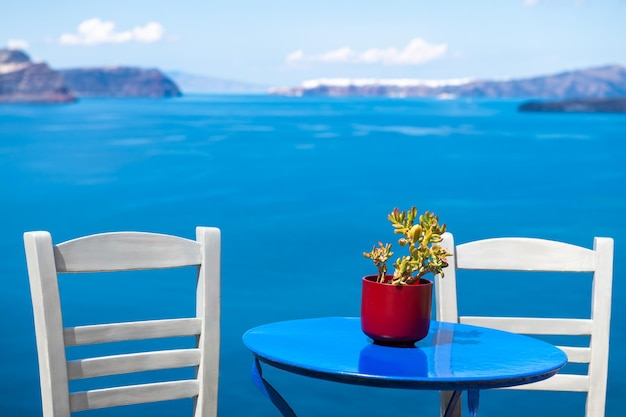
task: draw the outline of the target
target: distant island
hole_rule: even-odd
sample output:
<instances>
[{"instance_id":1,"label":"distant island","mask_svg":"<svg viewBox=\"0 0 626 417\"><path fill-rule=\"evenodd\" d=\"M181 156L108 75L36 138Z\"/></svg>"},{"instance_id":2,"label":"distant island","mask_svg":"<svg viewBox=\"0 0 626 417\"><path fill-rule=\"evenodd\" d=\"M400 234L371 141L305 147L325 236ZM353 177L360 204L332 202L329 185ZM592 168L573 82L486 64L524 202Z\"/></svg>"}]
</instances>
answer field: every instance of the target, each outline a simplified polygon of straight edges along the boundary
<instances>
[{"instance_id":1,"label":"distant island","mask_svg":"<svg viewBox=\"0 0 626 417\"><path fill-rule=\"evenodd\" d=\"M626 68L618 65L563 72L552 75L502 81L492 80L472 80L468 79L448 80L386 79L324 79L307 81L296 87L271 89L271 94L293 96L369 96L400 97L440 97L444 98L461 97L570 99L626 97Z\"/></svg>"},{"instance_id":2,"label":"distant island","mask_svg":"<svg viewBox=\"0 0 626 417\"><path fill-rule=\"evenodd\" d=\"M600 99L582 99L555 101L529 101L519 106L519 111L526 112L570 112L579 113L583 112L590 113L596 112L611 113L626 113L626 97L624 98Z\"/></svg>"},{"instance_id":3,"label":"distant island","mask_svg":"<svg viewBox=\"0 0 626 417\"><path fill-rule=\"evenodd\" d=\"M157 69L144 69L132 67L104 67L102 68L85 68L61 70L59 71L69 88L80 97L137 97L158 98L177 97L182 95L181 91L172 80Z\"/></svg>"},{"instance_id":4,"label":"distant island","mask_svg":"<svg viewBox=\"0 0 626 417\"><path fill-rule=\"evenodd\" d=\"M53 70L45 63L33 63L24 51L0 49L0 103L66 103L75 102L78 97L146 97L153 98L176 97L182 95L181 91L172 80L157 69L145 69L130 67L122 67L84 68L60 70Z\"/></svg>"}]
</instances>

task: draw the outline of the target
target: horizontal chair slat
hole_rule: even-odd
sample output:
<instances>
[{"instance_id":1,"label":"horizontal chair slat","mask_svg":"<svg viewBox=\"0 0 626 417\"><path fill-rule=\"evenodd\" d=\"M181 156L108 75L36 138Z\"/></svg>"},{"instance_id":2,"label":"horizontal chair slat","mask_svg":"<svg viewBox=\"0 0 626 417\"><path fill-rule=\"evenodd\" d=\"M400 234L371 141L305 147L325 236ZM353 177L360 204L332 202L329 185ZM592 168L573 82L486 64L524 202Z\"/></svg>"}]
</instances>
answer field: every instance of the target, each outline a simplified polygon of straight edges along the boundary
<instances>
[{"instance_id":1,"label":"horizontal chair slat","mask_svg":"<svg viewBox=\"0 0 626 417\"><path fill-rule=\"evenodd\" d=\"M72 380L102 376L162 369L179 368L199 365L202 352L198 349L179 349L175 350L147 352L92 358L71 361L67 362L68 378Z\"/></svg>"},{"instance_id":2,"label":"horizontal chair slat","mask_svg":"<svg viewBox=\"0 0 626 417\"><path fill-rule=\"evenodd\" d=\"M101 389L75 393L70 395L70 408L72 412L116 406L136 404L150 402L172 400L197 396L199 392L199 383L195 380L185 380L179 381L155 383L111 388Z\"/></svg>"},{"instance_id":3,"label":"horizontal chair slat","mask_svg":"<svg viewBox=\"0 0 626 417\"><path fill-rule=\"evenodd\" d=\"M452 260L459 269L496 270L545 271L579 272L586 271L593 271L595 267L595 251L562 242L531 238L495 238L471 242L456 246L456 255Z\"/></svg>"},{"instance_id":4,"label":"horizontal chair slat","mask_svg":"<svg viewBox=\"0 0 626 417\"><path fill-rule=\"evenodd\" d=\"M590 335L592 328L592 320L588 319L537 318L499 317L463 316L458 318L461 323L480 326L524 334L549 335Z\"/></svg>"},{"instance_id":5,"label":"horizontal chair slat","mask_svg":"<svg viewBox=\"0 0 626 417\"><path fill-rule=\"evenodd\" d=\"M199 265L203 259L199 242L174 236L151 233L133 232L113 232L93 235L79 238L62 243L54 247L55 262L58 272L92 272L165 268Z\"/></svg>"},{"instance_id":6,"label":"horizontal chair slat","mask_svg":"<svg viewBox=\"0 0 626 417\"><path fill-rule=\"evenodd\" d=\"M562 391L586 392L589 388L589 377L586 375L557 374L545 380L528 384L504 388L507 389L530 390Z\"/></svg>"},{"instance_id":7,"label":"horizontal chair slat","mask_svg":"<svg viewBox=\"0 0 626 417\"><path fill-rule=\"evenodd\" d=\"M201 332L202 320L199 318L184 318L180 319L156 320L94 325L72 327L64 329L64 340L65 346L73 346L113 342L133 340L138 340L158 338L199 335Z\"/></svg>"},{"instance_id":8,"label":"horizontal chair slat","mask_svg":"<svg viewBox=\"0 0 626 417\"><path fill-rule=\"evenodd\" d=\"M565 352L568 358L568 362L577 363L589 363L591 359L591 349L587 347L578 347L560 346L556 346L564 352Z\"/></svg>"}]
</instances>

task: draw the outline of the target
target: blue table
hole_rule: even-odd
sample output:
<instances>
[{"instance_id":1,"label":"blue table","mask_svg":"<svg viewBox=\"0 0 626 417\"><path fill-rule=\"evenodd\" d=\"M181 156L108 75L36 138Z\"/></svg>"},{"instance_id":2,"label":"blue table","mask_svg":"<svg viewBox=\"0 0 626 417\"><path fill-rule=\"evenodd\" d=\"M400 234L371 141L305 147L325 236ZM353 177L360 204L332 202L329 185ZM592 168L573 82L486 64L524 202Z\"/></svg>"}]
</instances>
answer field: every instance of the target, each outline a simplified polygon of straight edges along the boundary
<instances>
[{"instance_id":1,"label":"blue table","mask_svg":"<svg viewBox=\"0 0 626 417\"><path fill-rule=\"evenodd\" d=\"M451 414L462 391L468 391L468 404L472 417L477 413L479 390L519 385L543 380L557 373L567 362L566 355L556 347L531 337L481 327L432 321L428 336L415 344L414 348L401 348L376 345L362 332L359 318L324 318L287 321L258 326L243 334L243 343L254 355L252 374L254 383L273 403L285 417L296 417L295 413L280 395L262 376L261 362L286 371L310 377L345 383L380 387L454 391L445 414Z\"/></svg>"}]
</instances>

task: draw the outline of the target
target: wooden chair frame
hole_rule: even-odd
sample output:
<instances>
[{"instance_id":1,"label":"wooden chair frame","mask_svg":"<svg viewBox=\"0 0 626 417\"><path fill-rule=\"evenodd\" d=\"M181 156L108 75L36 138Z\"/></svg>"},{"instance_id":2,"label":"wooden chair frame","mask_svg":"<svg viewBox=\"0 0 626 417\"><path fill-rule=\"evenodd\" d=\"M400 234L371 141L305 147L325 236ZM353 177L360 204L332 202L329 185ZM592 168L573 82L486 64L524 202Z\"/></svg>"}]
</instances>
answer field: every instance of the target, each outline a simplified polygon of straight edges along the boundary
<instances>
[{"instance_id":1,"label":"wooden chair frame","mask_svg":"<svg viewBox=\"0 0 626 417\"><path fill-rule=\"evenodd\" d=\"M555 241L529 238L500 238L475 241L455 246L453 235L445 232L442 244L453 256L449 259L450 265L444 270L445 278L437 277L435 281L436 293L436 315L438 320L471 324L531 335L563 335L590 336L590 347L557 346L567 354L569 362L589 364L587 375L558 374L544 381L508 388L509 389L587 392L586 417L603 417L605 412L608 366L614 244L612 238L595 237L593 249ZM557 318L524 318L459 316L457 303L456 270L477 270L568 272L593 272L591 313L589 319ZM450 393L442 393L442 403L449 397ZM461 416L460 407L457 407L456 415Z\"/></svg>"},{"instance_id":2,"label":"wooden chair frame","mask_svg":"<svg viewBox=\"0 0 626 417\"><path fill-rule=\"evenodd\" d=\"M50 233L42 231L24 233L24 240L33 307L44 417L70 417L72 412L92 409L194 397L194 417L215 417L217 413L220 331L220 231L216 228L197 227L195 241L169 235L134 232L120 232L91 235L54 245ZM197 265L196 317L188 318L91 325L63 328L61 304L58 283L58 273L103 272L172 268ZM101 343L158 338L175 336L196 336L196 348L136 353L67 361L65 347ZM192 366L196 368L196 379L116 387L69 393L69 380L124 373Z\"/></svg>"}]
</instances>

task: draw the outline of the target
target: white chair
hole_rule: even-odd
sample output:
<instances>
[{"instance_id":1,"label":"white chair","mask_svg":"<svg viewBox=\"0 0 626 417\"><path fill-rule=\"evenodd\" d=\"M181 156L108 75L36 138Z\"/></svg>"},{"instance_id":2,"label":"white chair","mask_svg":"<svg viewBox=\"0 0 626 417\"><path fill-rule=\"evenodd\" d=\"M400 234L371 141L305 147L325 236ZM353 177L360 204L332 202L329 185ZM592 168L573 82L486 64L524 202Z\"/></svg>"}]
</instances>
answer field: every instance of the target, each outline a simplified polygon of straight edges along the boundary
<instances>
[{"instance_id":1,"label":"white chair","mask_svg":"<svg viewBox=\"0 0 626 417\"><path fill-rule=\"evenodd\" d=\"M448 259L450 264L445 270L445 278L436 278L436 315L438 320L476 325L531 335L557 335L590 336L589 347L558 346L568 355L568 362L588 364L587 375L558 374L546 380L509 389L586 392L586 417L603 417L605 412L608 365L613 263L613 238L595 238L593 249L548 240L528 238L500 238L475 241L455 246L453 234L445 233L442 244L453 256ZM457 270L541 271L546 272L593 272L590 317L584 319L562 318L477 317L459 315L457 304ZM449 397L450 393L442 393L442 403ZM460 416L461 407L457 405L456 415Z\"/></svg>"},{"instance_id":2,"label":"white chair","mask_svg":"<svg viewBox=\"0 0 626 417\"><path fill-rule=\"evenodd\" d=\"M194 397L194 417L215 417L217 413L220 331L220 231L216 228L197 227L195 241L174 236L153 233L121 232L91 235L53 245L50 233L42 231L24 233L24 239L34 316L44 417L68 417L75 411ZM188 318L91 325L63 328L61 304L57 277L58 273L97 272L173 268L197 265L196 317ZM66 347L82 345L178 336L195 336L198 344L195 348L157 351L99 357L70 361L66 360ZM197 376L193 379L114 387L70 393L68 381L99 376L183 367L195 367Z\"/></svg>"}]
</instances>

